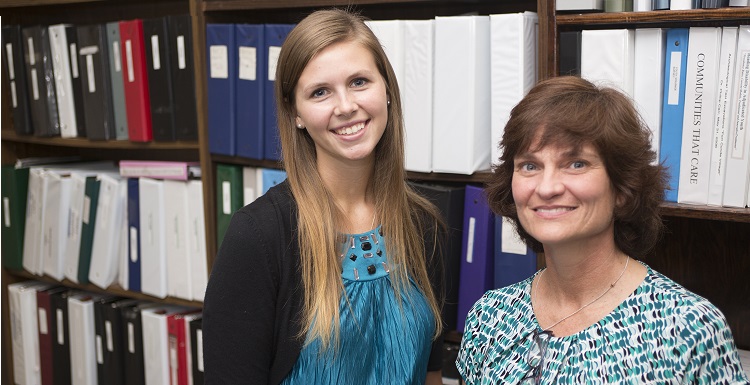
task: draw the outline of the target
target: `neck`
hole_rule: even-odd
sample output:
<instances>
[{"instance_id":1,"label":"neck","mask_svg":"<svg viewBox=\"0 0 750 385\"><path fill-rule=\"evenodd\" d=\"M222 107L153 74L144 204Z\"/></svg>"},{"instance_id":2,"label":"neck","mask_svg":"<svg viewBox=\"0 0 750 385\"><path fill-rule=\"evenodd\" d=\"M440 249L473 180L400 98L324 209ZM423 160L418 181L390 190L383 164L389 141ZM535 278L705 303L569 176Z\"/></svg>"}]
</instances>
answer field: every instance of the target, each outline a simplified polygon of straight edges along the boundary
<instances>
[{"instance_id":1,"label":"neck","mask_svg":"<svg viewBox=\"0 0 750 385\"><path fill-rule=\"evenodd\" d=\"M373 172L371 162L368 167L358 162L334 168L324 168L319 166L322 180L332 197L336 206L342 213L337 230L348 233L358 233L367 231L372 229L375 207L370 180Z\"/></svg>"}]
</instances>

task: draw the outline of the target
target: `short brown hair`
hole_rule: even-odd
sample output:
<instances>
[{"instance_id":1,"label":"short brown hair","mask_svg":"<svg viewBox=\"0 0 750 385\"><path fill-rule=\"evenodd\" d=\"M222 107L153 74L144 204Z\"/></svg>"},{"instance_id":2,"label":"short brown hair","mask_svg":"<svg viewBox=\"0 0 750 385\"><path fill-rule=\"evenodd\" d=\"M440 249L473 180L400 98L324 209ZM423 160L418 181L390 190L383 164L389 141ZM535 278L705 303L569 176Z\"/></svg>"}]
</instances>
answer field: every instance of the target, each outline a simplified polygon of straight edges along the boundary
<instances>
[{"instance_id":1,"label":"short brown hair","mask_svg":"<svg viewBox=\"0 0 750 385\"><path fill-rule=\"evenodd\" d=\"M522 239L535 251L542 251L542 245L523 229L519 221L512 193L512 180L514 172L514 158L519 154L530 149L533 141L538 138L538 149L552 143L579 148L585 144L592 144L600 155L620 204L614 207L614 231L615 243L620 250L635 258L643 258L657 242L663 229L660 213L660 204L663 200L667 177L665 168L655 162L656 155L651 146L651 132L641 118L629 97L614 88L597 86L586 80L573 76L561 76L542 81L535 86L512 111L500 144L502 155L493 169L493 173L486 189L490 207L496 214L508 217L514 222Z\"/></svg>"}]
</instances>

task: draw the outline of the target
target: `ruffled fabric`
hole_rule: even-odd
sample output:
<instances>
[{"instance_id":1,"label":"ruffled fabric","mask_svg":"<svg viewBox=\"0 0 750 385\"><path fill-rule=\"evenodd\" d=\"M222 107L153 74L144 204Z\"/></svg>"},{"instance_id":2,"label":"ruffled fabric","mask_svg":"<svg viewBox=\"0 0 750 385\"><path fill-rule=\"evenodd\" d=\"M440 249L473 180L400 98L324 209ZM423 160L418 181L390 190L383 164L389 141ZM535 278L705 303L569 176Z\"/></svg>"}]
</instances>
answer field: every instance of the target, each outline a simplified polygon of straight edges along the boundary
<instances>
[{"instance_id":1,"label":"ruffled fabric","mask_svg":"<svg viewBox=\"0 0 750 385\"><path fill-rule=\"evenodd\" d=\"M340 343L321 353L319 340L311 341L304 347L296 364L283 383L284 385L311 384L424 384L434 329L434 317L423 295L413 282L407 289L408 293L400 303L395 295L390 277L390 270L380 226L370 232L343 236L344 252L342 256L342 279L347 299L342 297L340 305Z\"/></svg>"}]
</instances>

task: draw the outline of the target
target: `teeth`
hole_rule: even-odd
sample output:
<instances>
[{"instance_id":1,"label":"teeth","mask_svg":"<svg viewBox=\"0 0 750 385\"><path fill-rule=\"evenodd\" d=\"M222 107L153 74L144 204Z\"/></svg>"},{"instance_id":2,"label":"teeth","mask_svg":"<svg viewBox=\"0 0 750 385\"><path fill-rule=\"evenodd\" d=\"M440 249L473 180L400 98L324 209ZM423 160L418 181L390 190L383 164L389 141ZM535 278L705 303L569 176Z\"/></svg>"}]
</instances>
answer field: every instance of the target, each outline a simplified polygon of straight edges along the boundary
<instances>
[{"instance_id":1,"label":"teeth","mask_svg":"<svg viewBox=\"0 0 750 385\"><path fill-rule=\"evenodd\" d=\"M364 128L365 124L363 123L359 123L352 126L346 127L335 131L336 134L341 135L350 135L358 132Z\"/></svg>"},{"instance_id":2,"label":"teeth","mask_svg":"<svg viewBox=\"0 0 750 385\"><path fill-rule=\"evenodd\" d=\"M571 209L565 208L555 208L553 209L540 209L536 210L539 212L548 213L553 213L569 211Z\"/></svg>"}]
</instances>

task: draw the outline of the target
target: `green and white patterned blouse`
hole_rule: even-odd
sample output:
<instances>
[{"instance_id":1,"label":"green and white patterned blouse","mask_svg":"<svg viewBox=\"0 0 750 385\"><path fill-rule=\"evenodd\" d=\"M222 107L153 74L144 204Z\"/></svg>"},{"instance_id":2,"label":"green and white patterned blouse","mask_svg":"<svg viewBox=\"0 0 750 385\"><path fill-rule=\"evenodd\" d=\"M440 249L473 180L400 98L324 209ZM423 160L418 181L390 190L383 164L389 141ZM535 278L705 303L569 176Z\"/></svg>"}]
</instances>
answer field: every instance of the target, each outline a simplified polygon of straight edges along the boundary
<instances>
[{"instance_id":1,"label":"green and white patterned blouse","mask_svg":"<svg viewBox=\"0 0 750 385\"><path fill-rule=\"evenodd\" d=\"M613 311L595 324L573 335L560 338L551 338L542 363L542 384L750 384L742 369L731 332L722 313L708 301L647 267L648 275L638 288ZM469 313L456 365L467 384L516 384L532 369L527 360L534 330L540 330L531 305L531 279L500 289L489 291L475 304Z\"/></svg>"}]
</instances>

